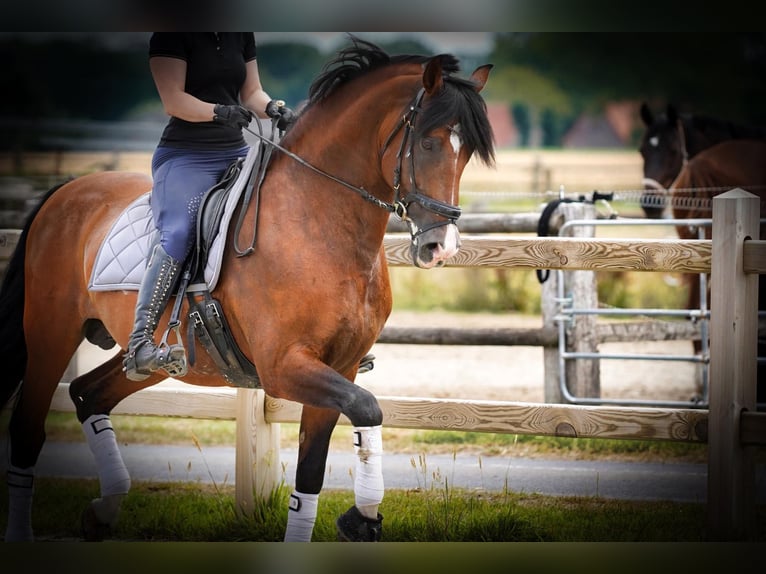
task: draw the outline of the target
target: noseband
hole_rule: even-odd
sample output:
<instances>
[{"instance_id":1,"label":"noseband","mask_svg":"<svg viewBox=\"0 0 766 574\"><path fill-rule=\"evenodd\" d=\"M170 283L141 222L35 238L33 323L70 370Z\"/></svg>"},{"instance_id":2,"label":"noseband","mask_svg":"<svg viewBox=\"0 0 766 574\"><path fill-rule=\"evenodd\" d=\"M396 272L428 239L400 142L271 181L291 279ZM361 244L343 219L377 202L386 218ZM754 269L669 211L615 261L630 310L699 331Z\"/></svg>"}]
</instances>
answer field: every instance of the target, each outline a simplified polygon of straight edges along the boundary
<instances>
[{"instance_id":1,"label":"noseband","mask_svg":"<svg viewBox=\"0 0 766 574\"><path fill-rule=\"evenodd\" d=\"M400 120L389 135L380 153L381 158L397 133L403 129L402 141L397 156L397 165L394 170L393 186L396 196L394 203L388 203L376 197L363 188L351 184L312 165L296 154L288 150L273 140L253 131L249 128L244 128L264 143L279 150L302 165L319 174L357 193L364 199L380 208L392 213L408 225L413 241L426 231L446 225L454 224L461 215L461 208L429 197L418 191L415 179L415 163L413 151L414 140L412 133L416 116L421 109L420 105L424 96L425 90L421 88L412 103L408 105ZM424 209L446 219L418 229L407 213L411 203L416 203ZM401 185L401 174L403 162L407 155L410 159L410 190L404 197Z\"/></svg>"}]
</instances>

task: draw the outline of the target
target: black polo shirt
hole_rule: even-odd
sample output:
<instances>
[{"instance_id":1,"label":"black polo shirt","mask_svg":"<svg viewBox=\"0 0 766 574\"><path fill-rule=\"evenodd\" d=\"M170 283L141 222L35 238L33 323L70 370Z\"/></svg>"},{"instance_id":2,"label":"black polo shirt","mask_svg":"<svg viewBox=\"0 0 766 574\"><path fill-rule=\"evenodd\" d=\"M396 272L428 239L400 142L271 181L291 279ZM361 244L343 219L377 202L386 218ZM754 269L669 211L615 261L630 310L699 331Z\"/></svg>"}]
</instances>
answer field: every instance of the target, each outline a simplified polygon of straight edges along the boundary
<instances>
[{"instance_id":1,"label":"black polo shirt","mask_svg":"<svg viewBox=\"0 0 766 574\"><path fill-rule=\"evenodd\" d=\"M254 33L153 33L149 46L149 57L160 56L183 59L187 65L185 91L203 101L216 104L239 104L239 91L246 78L246 63L256 58L256 49ZM193 149L231 149L246 145L240 129L225 126L212 122L188 122L171 116L159 142L159 146Z\"/></svg>"}]
</instances>

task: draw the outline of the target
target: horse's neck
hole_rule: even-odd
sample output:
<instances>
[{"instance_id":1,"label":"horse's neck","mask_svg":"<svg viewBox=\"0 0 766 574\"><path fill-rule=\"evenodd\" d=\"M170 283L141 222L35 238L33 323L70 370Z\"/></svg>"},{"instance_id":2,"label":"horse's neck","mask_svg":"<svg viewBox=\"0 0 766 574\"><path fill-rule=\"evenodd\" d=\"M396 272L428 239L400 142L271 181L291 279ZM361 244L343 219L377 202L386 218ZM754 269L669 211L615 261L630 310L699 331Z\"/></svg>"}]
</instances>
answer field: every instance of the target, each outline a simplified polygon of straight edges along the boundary
<instances>
[{"instance_id":1,"label":"horse's neck","mask_svg":"<svg viewBox=\"0 0 766 574\"><path fill-rule=\"evenodd\" d=\"M684 120L686 128L686 144L690 158L701 151L721 142L736 139L755 139L766 140L766 128L762 127L745 125L703 116L689 117Z\"/></svg>"}]
</instances>

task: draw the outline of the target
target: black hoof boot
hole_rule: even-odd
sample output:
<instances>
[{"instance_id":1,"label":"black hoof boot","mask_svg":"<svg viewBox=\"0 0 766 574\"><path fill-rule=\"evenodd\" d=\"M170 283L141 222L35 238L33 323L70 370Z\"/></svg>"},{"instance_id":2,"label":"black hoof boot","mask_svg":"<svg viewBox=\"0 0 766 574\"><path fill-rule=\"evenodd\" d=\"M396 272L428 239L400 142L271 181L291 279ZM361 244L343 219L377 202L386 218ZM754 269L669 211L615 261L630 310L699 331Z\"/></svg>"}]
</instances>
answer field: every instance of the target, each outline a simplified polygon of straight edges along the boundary
<instances>
[{"instance_id":1,"label":"black hoof boot","mask_svg":"<svg viewBox=\"0 0 766 574\"><path fill-rule=\"evenodd\" d=\"M352 506L349 510L338 518L336 522L336 526L338 534L338 540L346 542L379 542L382 534L382 515L378 513L376 519L371 519L367 518L360 513L356 506Z\"/></svg>"},{"instance_id":2,"label":"black hoof boot","mask_svg":"<svg viewBox=\"0 0 766 574\"><path fill-rule=\"evenodd\" d=\"M101 542L111 536L111 526L102 522L97 517L92 505L88 505L81 515L81 533L85 542Z\"/></svg>"}]
</instances>

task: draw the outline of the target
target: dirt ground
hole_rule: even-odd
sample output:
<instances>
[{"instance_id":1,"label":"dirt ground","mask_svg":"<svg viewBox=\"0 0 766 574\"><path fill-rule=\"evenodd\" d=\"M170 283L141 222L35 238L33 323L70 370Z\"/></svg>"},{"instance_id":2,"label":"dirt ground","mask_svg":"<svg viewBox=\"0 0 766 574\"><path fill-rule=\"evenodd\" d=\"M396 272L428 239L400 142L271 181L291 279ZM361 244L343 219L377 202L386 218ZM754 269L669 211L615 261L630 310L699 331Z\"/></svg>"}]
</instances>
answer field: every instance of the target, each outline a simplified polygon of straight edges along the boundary
<instances>
[{"instance_id":1,"label":"dirt ground","mask_svg":"<svg viewBox=\"0 0 766 574\"><path fill-rule=\"evenodd\" d=\"M376 344L372 350L376 357L374 370L357 376L357 382L378 396L430 397L531 402L544 402L544 378L543 351L541 347L408 345ZM692 363L661 360L637 360L605 359L601 362L601 397L612 399L663 401L688 401L695 394L697 367ZM542 326L542 318L533 316L486 314L460 314L440 312L394 312L389 320L390 326L505 327L535 328ZM601 344L600 351L604 353L644 353L686 355L692 352L691 342L687 341ZM85 343L78 356L77 372L84 372L109 354ZM177 381L170 379L161 385L178 385Z\"/></svg>"}]
</instances>

